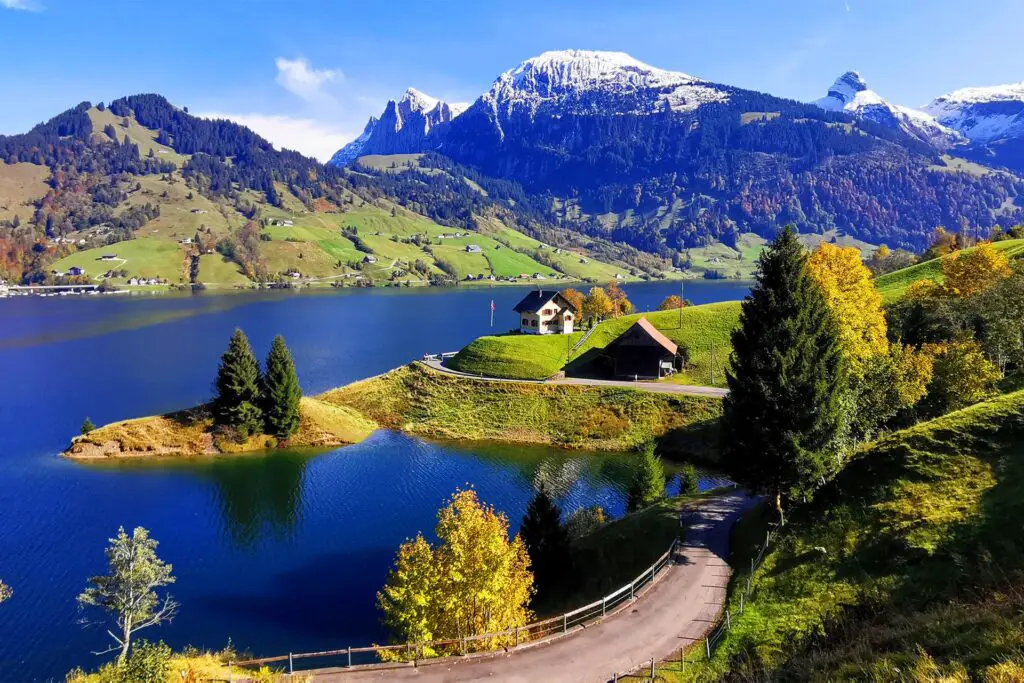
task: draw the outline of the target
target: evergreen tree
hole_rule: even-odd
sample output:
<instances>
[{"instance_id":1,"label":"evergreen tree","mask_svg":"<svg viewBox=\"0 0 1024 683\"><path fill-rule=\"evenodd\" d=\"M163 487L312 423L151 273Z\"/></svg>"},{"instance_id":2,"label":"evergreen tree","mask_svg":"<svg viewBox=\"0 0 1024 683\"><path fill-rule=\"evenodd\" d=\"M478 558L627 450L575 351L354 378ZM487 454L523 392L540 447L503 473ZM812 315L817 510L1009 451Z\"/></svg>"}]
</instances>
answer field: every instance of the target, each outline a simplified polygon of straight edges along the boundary
<instances>
[{"instance_id":1,"label":"evergreen tree","mask_svg":"<svg viewBox=\"0 0 1024 683\"><path fill-rule=\"evenodd\" d=\"M635 466L628 492L627 509L632 512L652 504L664 497L665 489L665 478L663 466L655 451L655 446L653 442L648 442L641 450L638 461Z\"/></svg>"},{"instance_id":2,"label":"evergreen tree","mask_svg":"<svg viewBox=\"0 0 1024 683\"><path fill-rule=\"evenodd\" d=\"M263 418L258 406L260 395L260 369L247 338L240 329L236 329L221 360L215 384L217 394L213 403L215 421L219 424L235 428L243 438L260 430Z\"/></svg>"},{"instance_id":3,"label":"evergreen tree","mask_svg":"<svg viewBox=\"0 0 1024 683\"><path fill-rule=\"evenodd\" d=\"M299 425L299 411L302 394L291 355L282 336L278 335L274 339L266 361L265 373L263 377L261 399L266 432L283 439L295 433Z\"/></svg>"},{"instance_id":4,"label":"evergreen tree","mask_svg":"<svg viewBox=\"0 0 1024 683\"><path fill-rule=\"evenodd\" d=\"M733 355L727 377L730 392L724 400L723 435L725 460L734 478L749 489L772 497L780 522L784 522L783 501L808 494L839 465L851 414L847 365L841 346L838 327L821 292L809 274L807 258L792 229L787 227L761 256L755 286L743 303L739 328L732 333Z\"/></svg>"},{"instance_id":5,"label":"evergreen tree","mask_svg":"<svg viewBox=\"0 0 1024 683\"><path fill-rule=\"evenodd\" d=\"M521 525L520 534L529 554L538 592L542 595L559 586L571 571L569 537L565 527L561 524L561 511L548 492L543 482L529 504Z\"/></svg>"},{"instance_id":6,"label":"evergreen tree","mask_svg":"<svg viewBox=\"0 0 1024 683\"><path fill-rule=\"evenodd\" d=\"M695 467L691 464L686 464L680 472L679 491L680 495L695 495L700 492L699 485L699 478Z\"/></svg>"},{"instance_id":7,"label":"evergreen tree","mask_svg":"<svg viewBox=\"0 0 1024 683\"><path fill-rule=\"evenodd\" d=\"M96 428L89 417L87 416L84 421L80 429L81 435L86 435L92 431Z\"/></svg>"}]
</instances>

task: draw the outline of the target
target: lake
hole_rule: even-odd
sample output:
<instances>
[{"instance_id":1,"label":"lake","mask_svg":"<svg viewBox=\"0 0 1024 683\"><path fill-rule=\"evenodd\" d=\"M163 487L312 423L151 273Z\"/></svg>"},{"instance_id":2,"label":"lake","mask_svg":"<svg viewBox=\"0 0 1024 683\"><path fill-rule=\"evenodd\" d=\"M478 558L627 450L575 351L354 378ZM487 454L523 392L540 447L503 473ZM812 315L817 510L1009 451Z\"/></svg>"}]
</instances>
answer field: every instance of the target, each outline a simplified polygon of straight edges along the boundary
<instances>
[{"instance_id":1,"label":"lake","mask_svg":"<svg viewBox=\"0 0 1024 683\"><path fill-rule=\"evenodd\" d=\"M182 606L173 623L144 631L143 637L165 640L173 646L223 647L230 636L236 647L262 654L356 646L386 639L374 603L399 543L420 531L431 534L436 510L457 487L474 486L484 500L506 513L516 528L538 481L553 486L565 511L597 503L616 516L623 513L628 472L621 456L506 445L434 443L383 430L361 444L325 452L289 452L189 460L162 459L79 464L57 457L87 415L97 424L186 407L209 399L217 362L234 327L244 329L262 359L275 333L286 336L305 393L312 394L396 367L428 352L454 351L479 335L511 329L517 321L511 309L524 293L523 288L497 288L349 290L300 294L283 291L175 296L12 298L0 302L0 574L16 594L0 607L0 680L60 680L72 666L94 667L103 660L89 653L108 647L102 629L82 629L75 599L90 576L104 571L103 549L118 527L146 526L160 543L159 555L173 565L177 582L170 589ZM686 297L697 303L741 299L750 286L730 281L687 282ZM624 286L638 310L654 309L666 295L679 292L678 282ZM490 301L496 308L494 329L489 327Z\"/></svg>"}]
</instances>

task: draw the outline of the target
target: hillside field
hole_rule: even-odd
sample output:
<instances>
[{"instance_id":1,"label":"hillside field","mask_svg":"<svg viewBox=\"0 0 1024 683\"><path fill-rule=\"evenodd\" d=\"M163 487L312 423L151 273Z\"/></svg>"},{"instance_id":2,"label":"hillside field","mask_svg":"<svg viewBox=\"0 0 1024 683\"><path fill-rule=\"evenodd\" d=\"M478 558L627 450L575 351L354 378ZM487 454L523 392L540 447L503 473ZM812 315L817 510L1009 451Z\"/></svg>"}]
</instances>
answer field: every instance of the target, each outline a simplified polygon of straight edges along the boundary
<instances>
[{"instance_id":1,"label":"hillside field","mask_svg":"<svg viewBox=\"0 0 1024 683\"><path fill-rule=\"evenodd\" d=\"M912 283L919 280L929 279L938 283L943 282L942 267L942 259L932 259L876 278L875 283L885 303L889 303L901 297ZM1017 258L1024 257L1024 240L1006 240L993 243L994 248L1005 253L1011 258ZM948 258L953 255L949 255L942 258Z\"/></svg>"},{"instance_id":2,"label":"hillside field","mask_svg":"<svg viewBox=\"0 0 1024 683\"><path fill-rule=\"evenodd\" d=\"M709 663L703 649L693 652L681 678L677 664L667 665L663 675L669 680L716 680L724 674L760 680L870 680L1024 681L1024 627L1020 618L1024 603L1024 545L1020 531L1024 506L1024 391L1017 391L896 433L866 447L811 503L795 507L791 520L752 579L753 591L740 615L737 596L731 599L732 627ZM748 572L741 569L733 579L734 586L747 580Z\"/></svg>"},{"instance_id":3,"label":"hillside field","mask_svg":"<svg viewBox=\"0 0 1024 683\"><path fill-rule=\"evenodd\" d=\"M670 339L689 350L690 365L671 379L680 383L724 386L724 367L730 351L730 332L739 322L740 302L723 302L683 308L681 327L679 310L651 312L626 316L602 322L582 346L570 355L569 351L583 336L585 332L576 332L571 335L530 335L512 334L481 337L467 345L448 363L453 369L474 374L519 379L542 379L555 374L564 368L603 348L620 335L641 317L645 317ZM714 383L711 377L713 364L715 372Z\"/></svg>"}]
</instances>

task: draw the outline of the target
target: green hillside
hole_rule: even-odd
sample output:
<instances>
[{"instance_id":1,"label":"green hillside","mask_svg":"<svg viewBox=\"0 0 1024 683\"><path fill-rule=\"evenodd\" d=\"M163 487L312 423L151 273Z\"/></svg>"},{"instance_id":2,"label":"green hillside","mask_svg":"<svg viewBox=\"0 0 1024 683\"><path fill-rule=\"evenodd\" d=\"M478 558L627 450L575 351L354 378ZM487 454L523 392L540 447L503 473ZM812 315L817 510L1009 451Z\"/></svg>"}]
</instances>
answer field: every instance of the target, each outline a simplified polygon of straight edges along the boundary
<instances>
[{"instance_id":1,"label":"green hillside","mask_svg":"<svg viewBox=\"0 0 1024 683\"><path fill-rule=\"evenodd\" d=\"M910 285L919 280L928 279L939 283L943 282L942 267L942 259L933 259L876 278L875 283L885 303L889 303L901 297ZM1005 253L1012 258L1024 257L1024 240L1016 240L1008 240L992 243L994 248ZM948 258L952 255L943 257Z\"/></svg>"},{"instance_id":2,"label":"green hillside","mask_svg":"<svg viewBox=\"0 0 1024 683\"><path fill-rule=\"evenodd\" d=\"M978 680L1018 681L1024 673L1024 537L1021 533L1024 502L1024 391L1018 391L894 434L864 449L811 503L795 509L791 520L753 577L753 591L739 614L738 598L731 601L732 627L709 664L703 650L694 653L683 680L712 680L728 672L737 680L941 680L957 681ZM733 584L747 581L746 571L738 573Z\"/></svg>"},{"instance_id":3,"label":"green hillside","mask_svg":"<svg viewBox=\"0 0 1024 683\"><path fill-rule=\"evenodd\" d=\"M583 331L569 335L533 335L511 334L478 338L461 350L449 363L452 368L473 374L520 379L541 379L555 374L564 368L568 362L581 363L620 335L640 318L640 313L602 322L582 346L570 355L569 350L584 336ZM730 332L739 322L740 302L724 302L685 308L682 312L682 327L678 310L653 312L641 314L671 340L689 350L690 365L686 369L671 380L689 384L712 384L712 364L715 372L714 385L724 386L723 368L730 351Z\"/></svg>"}]
</instances>

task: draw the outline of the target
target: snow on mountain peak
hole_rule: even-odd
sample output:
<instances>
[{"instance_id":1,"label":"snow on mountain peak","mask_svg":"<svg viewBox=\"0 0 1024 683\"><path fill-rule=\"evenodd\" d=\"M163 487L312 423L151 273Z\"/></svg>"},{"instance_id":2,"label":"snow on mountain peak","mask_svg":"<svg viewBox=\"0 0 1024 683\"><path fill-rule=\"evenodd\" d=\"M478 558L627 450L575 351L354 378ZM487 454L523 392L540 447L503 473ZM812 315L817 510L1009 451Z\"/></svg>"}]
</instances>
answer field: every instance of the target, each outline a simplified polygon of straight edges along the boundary
<instances>
[{"instance_id":1,"label":"snow on mountain peak","mask_svg":"<svg viewBox=\"0 0 1024 683\"><path fill-rule=\"evenodd\" d=\"M889 102L869 88L862 76L857 71L848 71L839 77L828 90L826 97L817 100L813 103L827 111L843 111L857 117L890 127L900 129L912 136L926 142L944 147L963 141L956 132L942 125L927 113Z\"/></svg>"},{"instance_id":2,"label":"snow on mountain peak","mask_svg":"<svg viewBox=\"0 0 1024 683\"><path fill-rule=\"evenodd\" d=\"M973 141L990 142L1001 138L1024 136L1024 82L999 86L973 87L959 89L936 99L923 109L943 124L958 131Z\"/></svg>"},{"instance_id":3,"label":"snow on mountain peak","mask_svg":"<svg viewBox=\"0 0 1024 683\"><path fill-rule=\"evenodd\" d=\"M728 94L706 82L684 73L665 70L648 65L623 52L579 50L548 51L527 60L500 75L482 99L494 109L509 112L526 109L533 116L542 106L557 106L570 100L575 112L601 110L612 100L623 113L651 113L668 107L675 111L689 111L705 103L728 100Z\"/></svg>"},{"instance_id":4,"label":"snow on mountain peak","mask_svg":"<svg viewBox=\"0 0 1024 683\"><path fill-rule=\"evenodd\" d=\"M404 93L400 101L408 103L411 109L416 111L425 112L432 110L438 105L439 100L428 95L414 88L410 87Z\"/></svg>"}]
</instances>

